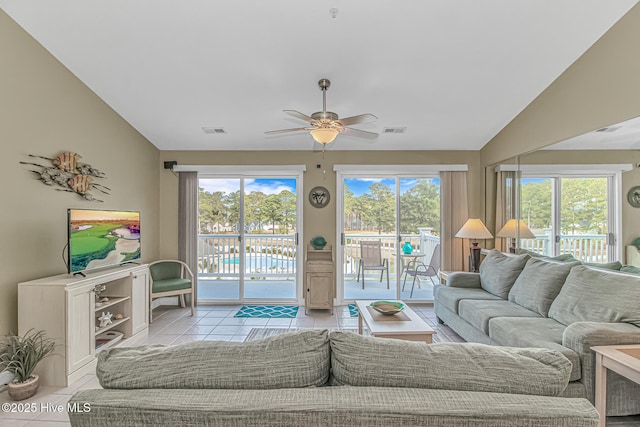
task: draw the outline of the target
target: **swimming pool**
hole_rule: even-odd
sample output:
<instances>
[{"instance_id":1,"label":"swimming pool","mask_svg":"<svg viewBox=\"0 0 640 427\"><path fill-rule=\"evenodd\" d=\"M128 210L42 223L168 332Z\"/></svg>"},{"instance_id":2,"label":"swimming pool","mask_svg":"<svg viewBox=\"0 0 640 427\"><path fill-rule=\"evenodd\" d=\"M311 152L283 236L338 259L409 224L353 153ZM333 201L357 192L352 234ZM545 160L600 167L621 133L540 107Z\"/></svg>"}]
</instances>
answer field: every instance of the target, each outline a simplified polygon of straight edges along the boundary
<instances>
[{"instance_id":1,"label":"swimming pool","mask_svg":"<svg viewBox=\"0 0 640 427\"><path fill-rule=\"evenodd\" d=\"M295 259L291 258L277 258L271 255L248 255L246 258L245 269L249 271L267 271L277 269L293 270L295 267ZM228 259L224 259L223 264L228 265L240 265L240 257L233 257Z\"/></svg>"}]
</instances>

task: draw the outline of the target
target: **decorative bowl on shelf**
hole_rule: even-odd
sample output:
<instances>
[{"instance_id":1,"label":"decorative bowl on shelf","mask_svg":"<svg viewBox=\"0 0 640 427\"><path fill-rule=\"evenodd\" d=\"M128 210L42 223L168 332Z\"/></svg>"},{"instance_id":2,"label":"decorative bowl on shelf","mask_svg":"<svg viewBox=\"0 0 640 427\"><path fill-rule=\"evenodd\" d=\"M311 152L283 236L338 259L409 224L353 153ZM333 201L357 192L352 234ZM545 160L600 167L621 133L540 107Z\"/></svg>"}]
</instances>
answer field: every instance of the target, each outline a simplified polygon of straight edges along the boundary
<instances>
[{"instance_id":1,"label":"decorative bowl on shelf","mask_svg":"<svg viewBox=\"0 0 640 427\"><path fill-rule=\"evenodd\" d=\"M321 250L322 249L326 246L327 242L322 236L317 236L312 238L310 242L313 248L317 250Z\"/></svg>"},{"instance_id":2,"label":"decorative bowl on shelf","mask_svg":"<svg viewBox=\"0 0 640 427\"><path fill-rule=\"evenodd\" d=\"M388 315L392 315L396 314L400 312L405 308L404 304L398 302L386 301L374 301L370 305L373 309L383 314Z\"/></svg>"}]
</instances>

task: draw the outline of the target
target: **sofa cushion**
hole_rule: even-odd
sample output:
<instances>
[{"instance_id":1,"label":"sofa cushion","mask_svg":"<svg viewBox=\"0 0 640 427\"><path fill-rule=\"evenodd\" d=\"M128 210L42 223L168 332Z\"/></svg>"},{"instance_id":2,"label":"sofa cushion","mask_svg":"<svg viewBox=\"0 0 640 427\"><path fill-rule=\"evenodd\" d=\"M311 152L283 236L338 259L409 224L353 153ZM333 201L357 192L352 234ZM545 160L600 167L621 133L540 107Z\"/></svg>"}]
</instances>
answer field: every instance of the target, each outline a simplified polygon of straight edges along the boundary
<instances>
[{"instance_id":1,"label":"sofa cushion","mask_svg":"<svg viewBox=\"0 0 640 427\"><path fill-rule=\"evenodd\" d=\"M480 266L480 273L481 287L490 293L503 299L507 299L509 291L524 267L527 261L530 257L526 254L520 255L506 255L495 249L490 251L483 261Z\"/></svg>"},{"instance_id":2,"label":"sofa cushion","mask_svg":"<svg viewBox=\"0 0 640 427\"><path fill-rule=\"evenodd\" d=\"M511 302L503 300L467 300L460 301L459 306L459 316L466 321L488 335L489 333L489 322L492 318L499 317L540 317L540 315L521 306Z\"/></svg>"},{"instance_id":3,"label":"sofa cushion","mask_svg":"<svg viewBox=\"0 0 640 427\"><path fill-rule=\"evenodd\" d=\"M482 289L478 288L457 288L440 285L434 285L434 297L436 304L441 305L458 314L458 306L460 301L464 299L474 299L497 300L501 299L489 293Z\"/></svg>"},{"instance_id":4,"label":"sofa cushion","mask_svg":"<svg viewBox=\"0 0 640 427\"><path fill-rule=\"evenodd\" d=\"M516 280L508 295L508 300L546 317L553 301L557 296L569 273L572 267L579 264L579 262L551 262L543 259L531 258L526 264L523 270Z\"/></svg>"},{"instance_id":5,"label":"sofa cushion","mask_svg":"<svg viewBox=\"0 0 640 427\"><path fill-rule=\"evenodd\" d=\"M152 346L112 348L99 353L96 372L101 385L105 388L132 389L145 388L168 389L203 389L207 388L230 389L270 389L318 386L327 383L330 370L330 350L327 330L304 330L244 343L220 341L202 341L173 346Z\"/></svg>"},{"instance_id":6,"label":"sofa cushion","mask_svg":"<svg viewBox=\"0 0 640 427\"><path fill-rule=\"evenodd\" d=\"M358 386L389 387L404 387L543 395L559 395L567 387L572 364L559 352L546 349L529 349L505 348L473 343L446 343L428 344L401 340L367 337L347 332L335 331L330 333L332 368L333 377L338 384Z\"/></svg>"},{"instance_id":7,"label":"sofa cushion","mask_svg":"<svg viewBox=\"0 0 640 427\"><path fill-rule=\"evenodd\" d=\"M155 293L191 288L192 284L190 279L174 278L172 279L156 280L152 282L152 291Z\"/></svg>"},{"instance_id":8,"label":"sofa cushion","mask_svg":"<svg viewBox=\"0 0 640 427\"><path fill-rule=\"evenodd\" d=\"M566 327L553 319L545 318L522 318L501 317L492 319L489 323L489 333L492 343L498 345L516 347L537 347L555 350L560 352L572 362L572 370L570 376L570 381L575 381L581 379L581 364L579 355L570 349L562 345L563 333Z\"/></svg>"},{"instance_id":9,"label":"sofa cushion","mask_svg":"<svg viewBox=\"0 0 640 427\"><path fill-rule=\"evenodd\" d=\"M559 294L552 304L549 313L550 317L565 325L580 321L619 323L631 323L640 328L640 277L618 272L592 268L584 266L577 266L572 268Z\"/></svg>"}]
</instances>

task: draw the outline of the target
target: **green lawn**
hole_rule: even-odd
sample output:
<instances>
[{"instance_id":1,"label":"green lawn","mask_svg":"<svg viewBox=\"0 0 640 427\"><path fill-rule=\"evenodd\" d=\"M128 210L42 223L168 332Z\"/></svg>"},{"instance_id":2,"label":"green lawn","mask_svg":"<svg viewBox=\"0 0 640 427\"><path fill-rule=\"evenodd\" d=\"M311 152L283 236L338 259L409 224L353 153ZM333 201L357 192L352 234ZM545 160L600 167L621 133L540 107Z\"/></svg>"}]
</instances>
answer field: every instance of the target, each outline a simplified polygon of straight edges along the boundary
<instances>
[{"instance_id":1,"label":"green lawn","mask_svg":"<svg viewBox=\"0 0 640 427\"><path fill-rule=\"evenodd\" d=\"M71 245L72 255L77 255L101 252L112 246L113 241L116 238L108 237L109 231L122 227L122 224L104 223L100 223L88 229L76 231L73 231L71 235L72 244Z\"/></svg>"}]
</instances>

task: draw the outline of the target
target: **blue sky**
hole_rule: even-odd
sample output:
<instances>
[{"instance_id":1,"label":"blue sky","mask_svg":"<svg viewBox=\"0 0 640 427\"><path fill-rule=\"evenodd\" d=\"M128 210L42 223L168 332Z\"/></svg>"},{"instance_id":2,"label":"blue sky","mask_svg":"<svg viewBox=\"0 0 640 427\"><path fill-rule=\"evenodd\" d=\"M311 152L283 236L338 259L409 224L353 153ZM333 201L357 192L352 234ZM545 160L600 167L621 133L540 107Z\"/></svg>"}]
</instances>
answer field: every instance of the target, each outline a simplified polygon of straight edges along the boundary
<instances>
[{"instance_id":1,"label":"blue sky","mask_svg":"<svg viewBox=\"0 0 640 427\"><path fill-rule=\"evenodd\" d=\"M266 194L277 194L284 190L289 190L295 194L296 178L257 178L253 179L245 178L245 193L260 191ZM240 183L240 179L226 179L199 179L199 186L204 188L205 192L212 193L217 191L221 191L228 194L239 190Z\"/></svg>"},{"instance_id":2,"label":"blue sky","mask_svg":"<svg viewBox=\"0 0 640 427\"><path fill-rule=\"evenodd\" d=\"M344 181L347 186L354 194L357 197L369 191L369 187L374 183L380 183L388 187L395 193L395 178L345 178ZM400 178L400 190L402 194L409 189L416 185L418 179L414 178ZM424 179L429 179L435 184L439 186L440 182L439 178L421 178Z\"/></svg>"},{"instance_id":3,"label":"blue sky","mask_svg":"<svg viewBox=\"0 0 640 427\"><path fill-rule=\"evenodd\" d=\"M284 190L288 190L295 193L296 178L257 178L253 179L245 178L245 192L249 193L255 191L260 191L266 194L277 194ZM370 186L374 183L380 183L388 187L395 193L395 178L347 178L344 181L356 197L368 192ZM239 190L240 180L236 178L232 179L223 178L219 179L199 179L199 185L207 192L212 193L220 190L226 194ZM417 184L417 178L400 178L400 182L401 194ZM437 185L441 184L439 178L421 178L430 180Z\"/></svg>"},{"instance_id":4,"label":"blue sky","mask_svg":"<svg viewBox=\"0 0 640 427\"><path fill-rule=\"evenodd\" d=\"M521 182L523 186L524 185L528 183L539 183L545 180L549 180L549 178L522 178Z\"/></svg>"}]
</instances>

